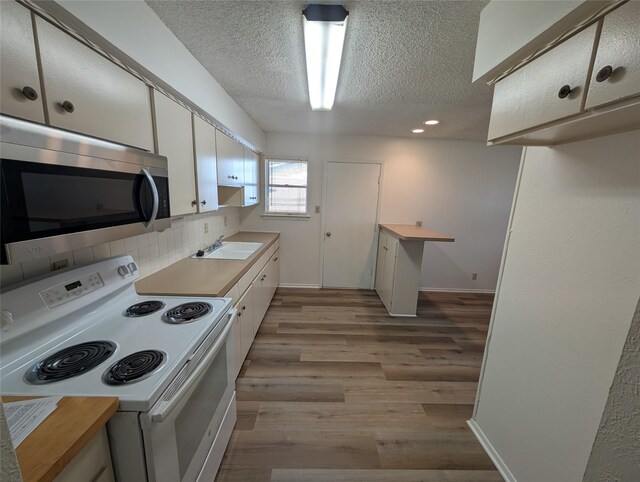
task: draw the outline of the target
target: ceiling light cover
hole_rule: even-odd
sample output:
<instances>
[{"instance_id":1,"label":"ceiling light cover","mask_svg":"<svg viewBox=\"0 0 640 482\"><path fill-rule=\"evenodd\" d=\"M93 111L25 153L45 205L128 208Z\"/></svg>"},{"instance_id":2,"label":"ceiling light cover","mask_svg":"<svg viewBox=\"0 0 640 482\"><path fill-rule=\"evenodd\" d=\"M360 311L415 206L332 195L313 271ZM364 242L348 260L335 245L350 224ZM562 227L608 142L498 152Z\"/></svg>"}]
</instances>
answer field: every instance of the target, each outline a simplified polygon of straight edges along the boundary
<instances>
[{"instance_id":1,"label":"ceiling light cover","mask_svg":"<svg viewBox=\"0 0 640 482\"><path fill-rule=\"evenodd\" d=\"M411 132L416 134L423 133L424 131L424 129L418 128L414 129L413 128Z\"/></svg>"},{"instance_id":2,"label":"ceiling light cover","mask_svg":"<svg viewBox=\"0 0 640 482\"><path fill-rule=\"evenodd\" d=\"M426 125L435 125L439 124L439 121L437 120L428 120L423 123Z\"/></svg>"},{"instance_id":3,"label":"ceiling light cover","mask_svg":"<svg viewBox=\"0 0 640 482\"><path fill-rule=\"evenodd\" d=\"M335 97L347 23L348 11L339 5L327 5L311 4L303 12L303 23L305 46L305 52L310 101L312 110L331 110Z\"/></svg>"}]
</instances>

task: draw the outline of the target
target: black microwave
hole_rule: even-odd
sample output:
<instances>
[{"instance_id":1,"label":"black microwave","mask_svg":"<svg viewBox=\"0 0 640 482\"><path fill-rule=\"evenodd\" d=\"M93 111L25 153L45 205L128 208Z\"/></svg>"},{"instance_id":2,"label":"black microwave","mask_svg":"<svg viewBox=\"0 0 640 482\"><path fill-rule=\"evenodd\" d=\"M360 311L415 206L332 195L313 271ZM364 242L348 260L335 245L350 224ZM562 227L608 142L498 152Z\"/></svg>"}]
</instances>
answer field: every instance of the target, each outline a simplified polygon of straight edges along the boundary
<instances>
[{"instance_id":1,"label":"black microwave","mask_svg":"<svg viewBox=\"0 0 640 482\"><path fill-rule=\"evenodd\" d=\"M1 258L2 264L22 262L67 251L153 231L161 231L171 226L170 215L167 158L142 150L6 116L0 116L0 160Z\"/></svg>"}]
</instances>

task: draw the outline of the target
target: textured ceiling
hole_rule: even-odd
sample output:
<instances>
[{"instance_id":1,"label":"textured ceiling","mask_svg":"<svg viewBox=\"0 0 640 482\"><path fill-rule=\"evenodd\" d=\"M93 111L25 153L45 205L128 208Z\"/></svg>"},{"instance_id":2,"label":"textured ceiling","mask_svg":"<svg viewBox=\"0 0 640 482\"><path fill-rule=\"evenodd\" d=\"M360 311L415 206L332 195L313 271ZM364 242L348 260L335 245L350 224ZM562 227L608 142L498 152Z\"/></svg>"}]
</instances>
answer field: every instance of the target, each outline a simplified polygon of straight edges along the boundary
<instances>
[{"instance_id":1,"label":"textured ceiling","mask_svg":"<svg viewBox=\"0 0 640 482\"><path fill-rule=\"evenodd\" d=\"M308 132L486 140L491 103L492 87L471 81L479 14L487 1L347 1L341 2L350 12L341 70L334 107L331 112L312 112L308 101L301 12L309 1L188 1L146 0L150 6L167 26L250 116L267 132ZM426 119L439 119L442 123L435 127L425 127L425 134L415 135L409 131Z\"/></svg>"}]
</instances>

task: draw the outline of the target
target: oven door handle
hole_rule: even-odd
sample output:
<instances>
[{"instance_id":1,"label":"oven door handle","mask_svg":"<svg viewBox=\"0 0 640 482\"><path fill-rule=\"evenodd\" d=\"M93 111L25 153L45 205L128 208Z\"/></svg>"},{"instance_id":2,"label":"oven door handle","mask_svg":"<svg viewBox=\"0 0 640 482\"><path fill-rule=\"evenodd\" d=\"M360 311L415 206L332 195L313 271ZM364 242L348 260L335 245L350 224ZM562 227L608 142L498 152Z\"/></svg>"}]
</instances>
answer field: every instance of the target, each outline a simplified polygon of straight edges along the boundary
<instances>
[{"instance_id":1,"label":"oven door handle","mask_svg":"<svg viewBox=\"0 0 640 482\"><path fill-rule=\"evenodd\" d=\"M140 171L144 176L150 187L152 192L153 200L152 212L150 218L143 223L147 227L153 224L156 219L159 207L159 196L156 184L148 170L149 169L144 168Z\"/></svg>"},{"instance_id":2,"label":"oven door handle","mask_svg":"<svg viewBox=\"0 0 640 482\"><path fill-rule=\"evenodd\" d=\"M192 382L202 375L208 368L211 363L215 358L225 342L229 333L233 326L233 320L236 315L236 310L232 309L227 316L228 320L226 325L217 337L215 342L210 349L209 353L204 357L195 369L182 384L170 400L162 402L157 411L153 411L149 414L151 422L158 423L162 422L169 417L171 413L190 389L192 388Z\"/></svg>"}]
</instances>

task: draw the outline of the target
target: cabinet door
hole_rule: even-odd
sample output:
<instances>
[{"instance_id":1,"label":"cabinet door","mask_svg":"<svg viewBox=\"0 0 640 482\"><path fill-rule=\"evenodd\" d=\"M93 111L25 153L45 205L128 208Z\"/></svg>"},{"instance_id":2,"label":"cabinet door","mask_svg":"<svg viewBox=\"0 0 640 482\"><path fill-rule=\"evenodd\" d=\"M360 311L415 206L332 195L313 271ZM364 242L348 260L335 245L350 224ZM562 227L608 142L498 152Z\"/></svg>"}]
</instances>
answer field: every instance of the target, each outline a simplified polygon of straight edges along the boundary
<instances>
[{"instance_id":1,"label":"cabinet door","mask_svg":"<svg viewBox=\"0 0 640 482\"><path fill-rule=\"evenodd\" d=\"M382 294L380 295L383 302L389 311L392 312L392 302L395 277L395 272L397 256L398 241L395 237L387 236L385 255L384 270L382 284Z\"/></svg>"},{"instance_id":2,"label":"cabinet door","mask_svg":"<svg viewBox=\"0 0 640 482\"><path fill-rule=\"evenodd\" d=\"M376 270L375 279L375 289L381 297L382 296L383 284L384 271L386 248L386 244L387 236L385 232L379 231L378 247L377 254Z\"/></svg>"},{"instance_id":3,"label":"cabinet door","mask_svg":"<svg viewBox=\"0 0 640 482\"><path fill-rule=\"evenodd\" d=\"M640 94L640 1L630 1L604 17L601 35L599 41L586 104L586 108L591 108Z\"/></svg>"},{"instance_id":4,"label":"cabinet door","mask_svg":"<svg viewBox=\"0 0 640 482\"><path fill-rule=\"evenodd\" d=\"M240 321L241 343L241 348L242 360L244 361L249 351L254 339L254 307L253 292L252 288L249 288L242 297L237 305L238 313L238 318Z\"/></svg>"},{"instance_id":5,"label":"cabinet door","mask_svg":"<svg viewBox=\"0 0 640 482\"><path fill-rule=\"evenodd\" d=\"M38 41L50 124L66 129L153 151L154 147L149 88L143 82L100 55L42 19L36 18Z\"/></svg>"},{"instance_id":6,"label":"cabinet door","mask_svg":"<svg viewBox=\"0 0 640 482\"><path fill-rule=\"evenodd\" d=\"M266 313L269 304L268 297L268 282L270 265L268 262L265 267L261 270L253 284L255 290L254 295L254 331L257 332L262 321Z\"/></svg>"},{"instance_id":7,"label":"cabinet door","mask_svg":"<svg viewBox=\"0 0 640 482\"><path fill-rule=\"evenodd\" d=\"M245 148L244 151L244 187L245 185L244 194L244 205L247 206L254 205L259 203L258 186L258 170L259 158L257 154Z\"/></svg>"},{"instance_id":8,"label":"cabinet door","mask_svg":"<svg viewBox=\"0 0 640 482\"><path fill-rule=\"evenodd\" d=\"M217 130L216 135L217 159L218 184L226 186L242 186L244 175L244 168L243 147L225 134Z\"/></svg>"},{"instance_id":9,"label":"cabinet door","mask_svg":"<svg viewBox=\"0 0 640 482\"><path fill-rule=\"evenodd\" d=\"M242 333L241 318L237 314L234 319L234 323L232 328L233 336L234 344L233 342L234 350L234 365L235 375L236 379L241 370L244 360L243 352L242 347ZM238 309L240 305L235 305L235 308Z\"/></svg>"},{"instance_id":10,"label":"cabinet door","mask_svg":"<svg viewBox=\"0 0 640 482\"><path fill-rule=\"evenodd\" d=\"M271 273L272 275L270 279L271 283L270 282L271 290L271 294L269 298L269 306L279 285L280 263L280 255L279 251L276 251L273 256L272 261Z\"/></svg>"},{"instance_id":11,"label":"cabinet door","mask_svg":"<svg viewBox=\"0 0 640 482\"><path fill-rule=\"evenodd\" d=\"M168 158L169 176L170 210L172 216L182 215L196 212L196 204L193 141L191 118L191 112L159 92L154 91L155 118L158 146L158 153Z\"/></svg>"},{"instance_id":12,"label":"cabinet door","mask_svg":"<svg viewBox=\"0 0 640 482\"><path fill-rule=\"evenodd\" d=\"M197 181L197 190L198 212L205 212L218 210L217 170L216 159L216 129L199 117L193 115L194 144L195 154L195 165Z\"/></svg>"},{"instance_id":13,"label":"cabinet door","mask_svg":"<svg viewBox=\"0 0 640 482\"><path fill-rule=\"evenodd\" d=\"M597 25L594 24L498 82L495 86L488 138L491 140L557 120L580 112L586 86L589 66L594 44ZM567 85L571 91L566 97L560 98L560 90Z\"/></svg>"},{"instance_id":14,"label":"cabinet door","mask_svg":"<svg viewBox=\"0 0 640 482\"><path fill-rule=\"evenodd\" d=\"M45 122L43 100L40 89L40 81L37 67L36 50L32 23L31 12L17 3L13 2L2 2L2 14L0 18L0 109L2 113L41 123Z\"/></svg>"}]
</instances>

